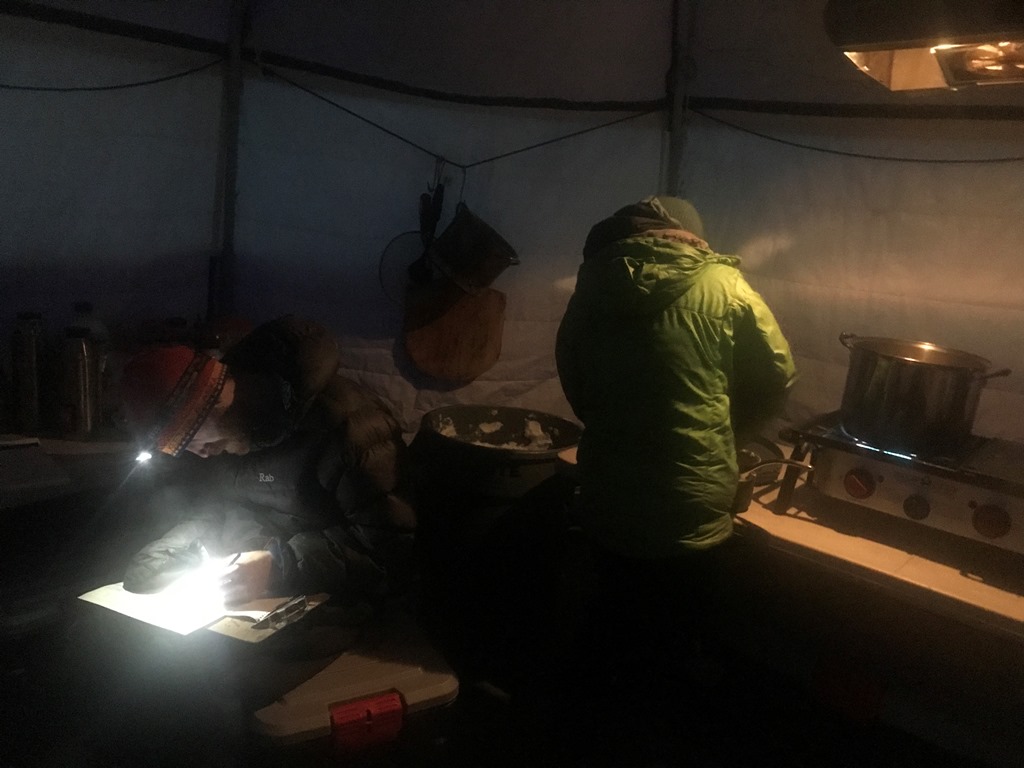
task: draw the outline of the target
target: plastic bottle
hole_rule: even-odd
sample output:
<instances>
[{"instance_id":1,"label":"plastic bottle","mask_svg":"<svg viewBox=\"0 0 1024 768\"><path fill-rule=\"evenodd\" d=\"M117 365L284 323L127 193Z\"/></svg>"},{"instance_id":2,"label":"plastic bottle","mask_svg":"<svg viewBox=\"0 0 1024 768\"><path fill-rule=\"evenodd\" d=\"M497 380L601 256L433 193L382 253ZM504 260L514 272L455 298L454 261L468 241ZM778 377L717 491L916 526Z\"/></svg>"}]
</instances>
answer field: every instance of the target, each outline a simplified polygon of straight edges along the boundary
<instances>
[{"instance_id":1,"label":"plastic bottle","mask_svg":"<svg viewBox=\"0 0 1024 768\"><path fill-rule=\"evenodd\" d=\"M17 315L17 319L12 338L12 378L14 411L13 426L20 433L26 435L38 435L41 428L41 378L45 357L44 323L41 314L36 312L22 312Z\"/></svg>"},{"instance_id":2,"label":"plastic bottle","mask_svg":"<svg viewBox=\"0 0 1024 768\"><path fill-rule=\"evenodd\" d=\"M99 374L94 343L88 328L75 326L66 328L62 354L62 394L60 404L59 424L62 435L73 440L85 440L92 436L97 424L99 397Z\"/></svg>"},{"instance_id":3,"label":"plastic bottle","mask_svg":"<svg viewBox=\"0 0 1024 768\"><path fill-rule=\"evenodd\" d=\"M106 325L94 312L94 306L89 301L81 301L73 303L73 318L70 326L88 329L94 343L98 349L107 347L110 341L110 335Z\"/></svg>"},{"instance_id":4,"label":"plastic bottle","mask_svg":"<svg viewBox=\"0 0 1024 768\"><path fill-rule=\"evenodd\" d=\"M12 385L7 373L7 366L0 366L0 433L7 433L13 430L13 392Z\"/></svg>"}]
</instances>

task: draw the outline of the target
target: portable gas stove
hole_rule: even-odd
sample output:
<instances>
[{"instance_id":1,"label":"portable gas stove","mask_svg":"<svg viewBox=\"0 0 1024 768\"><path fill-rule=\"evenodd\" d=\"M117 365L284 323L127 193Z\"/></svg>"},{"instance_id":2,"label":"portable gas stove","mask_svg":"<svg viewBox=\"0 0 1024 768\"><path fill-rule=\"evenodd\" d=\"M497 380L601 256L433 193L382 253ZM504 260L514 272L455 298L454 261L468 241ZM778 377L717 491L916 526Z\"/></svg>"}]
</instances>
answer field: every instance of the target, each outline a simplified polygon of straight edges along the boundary
<instances>
[{"instance_id":1,"label":"portable gas stove","mask_svg":"<svg viewBox=\"0 0 1024 768\"><path fill-rule=\"evenodd\" d=\"M801 463L811 453L808 482L823 494L920 524L1019 553L1024 553L1024 444L972 435L953 456L915 456L884 450L853 438L841 428L838 411L818 418L800 428L783 430L779 437L794 445L790 459ZM790 507L796 482L802 470L790 466L780 485L776 511L784 514Z\"/></svg>"}]
</instances>

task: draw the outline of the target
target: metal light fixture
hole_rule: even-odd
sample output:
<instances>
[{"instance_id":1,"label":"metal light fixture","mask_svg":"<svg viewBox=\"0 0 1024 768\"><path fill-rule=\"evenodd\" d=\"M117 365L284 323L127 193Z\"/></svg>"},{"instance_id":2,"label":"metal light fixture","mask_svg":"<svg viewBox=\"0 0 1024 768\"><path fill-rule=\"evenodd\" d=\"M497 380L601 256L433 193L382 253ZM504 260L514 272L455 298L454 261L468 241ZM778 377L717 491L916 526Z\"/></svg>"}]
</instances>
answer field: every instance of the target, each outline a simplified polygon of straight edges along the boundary
<instances>
[{"instance_id":1,"label":"metal light fixture","mask_svg":"<svg viewBox=\"0 0 1024 768\"><path fill-rule=\"evenodd\" d=\"M1024 3L1019 0L828 0L824 14L825 28L830 38L860 70L893 91L932 89L957 89L972 86L1018 84L1024 83Z\"/></svg>"},{"instance_id":2,"label":"metal light fixture","mask_svg":"<svg viewBox=\"0 0 1024 768\"><path fill-rule=\"evenodd\" d=\"M937 46L932 51L942 70L947 83L952 87L959 87L967 85L982 85L1002 83L1024 83L1024 36L1020 40L970 45L955 45Z\"/></svg>"}]
</instances>

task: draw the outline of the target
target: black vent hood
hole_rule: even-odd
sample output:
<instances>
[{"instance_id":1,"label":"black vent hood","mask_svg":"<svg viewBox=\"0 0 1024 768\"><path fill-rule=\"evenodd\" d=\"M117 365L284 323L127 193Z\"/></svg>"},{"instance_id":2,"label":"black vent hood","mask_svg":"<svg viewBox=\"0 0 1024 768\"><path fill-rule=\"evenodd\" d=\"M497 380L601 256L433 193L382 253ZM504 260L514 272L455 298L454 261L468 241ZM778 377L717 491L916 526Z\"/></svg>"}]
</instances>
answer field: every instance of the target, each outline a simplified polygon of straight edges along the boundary
<instances>
[{"instance_id":1,"label":"black vent hood","mask_svg":"<svg viewBox=\"0 0 1024 768\"><path fill-rule=\"evenodd\" d=\"M915 90L925 88L959 88L976 85L1014 84L1024 88L1024 0L828 0L824 13L825 30L829 37L860 69L892 90Z\"/></svg>"}]
</instances>

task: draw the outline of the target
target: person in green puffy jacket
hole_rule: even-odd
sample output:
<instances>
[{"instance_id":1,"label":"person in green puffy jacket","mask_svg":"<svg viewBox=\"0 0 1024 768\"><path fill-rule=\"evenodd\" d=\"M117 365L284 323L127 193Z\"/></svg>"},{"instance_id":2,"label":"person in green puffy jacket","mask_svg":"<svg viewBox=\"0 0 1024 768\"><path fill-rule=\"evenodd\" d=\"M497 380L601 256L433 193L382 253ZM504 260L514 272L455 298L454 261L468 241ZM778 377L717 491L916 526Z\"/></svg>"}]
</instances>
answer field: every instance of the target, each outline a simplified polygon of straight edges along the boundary
<instances>
[{"instance_id":1,"label":"person in green puffy jacket","mask_svg":"<svg viewBox=\"0 0 1024 768\"><path fill-rule=\"evenodd\" d=\"M596 544L611 554L631 559L658 560L712 548L729 538L733 528L731 513L738 483L737 449L780 413L796 371L790 348L769 307L741 275L738 257L715 253L704 240L701 219L689 201L668 197L652 197L623 208L594 226L587 237L576 286L558 330L556 349L558 373L567 400L585 428L578 449L582 524Z\"/></svg>"}]
</instances>

